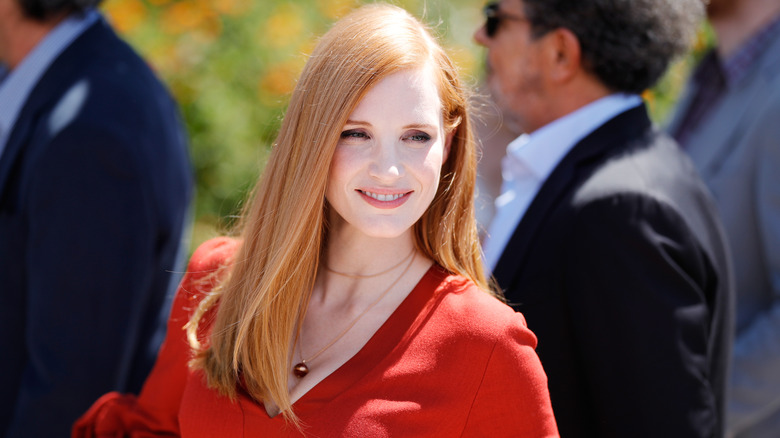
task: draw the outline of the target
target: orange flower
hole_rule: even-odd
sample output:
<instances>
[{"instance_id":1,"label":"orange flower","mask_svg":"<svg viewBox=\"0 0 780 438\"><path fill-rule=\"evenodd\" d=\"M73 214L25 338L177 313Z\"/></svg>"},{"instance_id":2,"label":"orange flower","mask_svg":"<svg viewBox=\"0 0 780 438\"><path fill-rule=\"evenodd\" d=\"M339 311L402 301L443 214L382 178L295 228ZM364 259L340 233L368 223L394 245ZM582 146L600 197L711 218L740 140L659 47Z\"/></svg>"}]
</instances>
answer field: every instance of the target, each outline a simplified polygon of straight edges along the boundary
<instances>
[{"instance_id":1,"label":"orange flower","mask_svg":"<svg viewBox=\"0 0 780 438\"><path fill-rule=\"evenodd\" d=\"M295 86L296 79L299 75L302 68L302 62L298 60L291 60L277 65L265 74L260 80L258 86L261 99L266 100L267 97L276 98L290 94Z\"/></svg>"},{"instance_id":2,"label":"orange flower","mask_svg":"<svg viewBox=\"0 0 780 438\"><path fill-rule=\"evenodd\" d=\"M331 20L335 20L347 14L353 8L357 5L355 0L317 0L317 4L318 8L323 15Z\"/></svg>"},{"instance_id":3,"label":"orange flower","mask_svg":"<svg viewBox=\"0 0 780 438\"><path fill-rule=\"evenodd\" d=\"M213 26L213 21L217 18L215 12L209 8L207 4L203 1L193 0L183 0L173 4L163 11L161 18L161 25L166 32L177 35L195 30L207 24Z\"/></svg>"},{"instance_id":4,"label":"orange flower","mask_svg":"<svg viewBox=\"0 0 780 438\"><path fill-rule=\"evenodd\" d=\"M278 7L272 14L267 21L263 31L261 37L270 47L284 47L298 40L304 33L304 23L302 19L303 12L300 7L290 3L286 3Z\"/></svg>"},{"instance_id":5,"label":"orange flower","mask_svg":"<svg viewBox=\"0 0 780 438\"><path fill-rule=\"evenodd\" d=\"M118 31L119 33L126 34L135 30L146 17L147 13L146 7L138 0L110 0L104 3L104 10L109 20Z\"/></svg>"},{"instance_id":6,"label":"orange flower","mask_svg":"<svg viewBox=\"0 0 780 438\"><path fill-rule=\"evenodd\" d=\"M214 9L221 14L234 16L239 15L248 11L250 6L251 6L251 2L246 0L211 0Z\"/></svg>"}]
</instances>

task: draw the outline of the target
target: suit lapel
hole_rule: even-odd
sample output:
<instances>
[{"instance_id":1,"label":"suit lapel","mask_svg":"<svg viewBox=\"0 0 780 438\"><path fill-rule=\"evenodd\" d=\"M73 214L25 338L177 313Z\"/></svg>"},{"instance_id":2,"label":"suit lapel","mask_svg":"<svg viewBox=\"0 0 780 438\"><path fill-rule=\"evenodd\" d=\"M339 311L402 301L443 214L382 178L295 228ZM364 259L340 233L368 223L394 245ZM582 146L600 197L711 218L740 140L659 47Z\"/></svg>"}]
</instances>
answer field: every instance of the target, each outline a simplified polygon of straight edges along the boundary
<instances>
[{"instance_id":1,"label":"suit lapel","mask_svg":"<svg viewBox=\"0 0 780 438\"><path fill-rule=\"evenodd\" d=\"M618 115L597 129L575 145L557 166L543 184L511 237L494 270L494 275L500 286L505 290L512 289L529 256L534 242L555 209L571 195L595 166L605 161L606 157L612 155L632 140L645 134L652 125L643 104Z\"/></svg>"},{"instance_id":2,"label":"suit lapel","mask_svg":"<svg viewBox=\"0 0 780 438\"><path fill-rule=\"evenodd\" d=\"M33 117L28 115L23 117L21 114L14 125L0 160L0 204L3 203L5 189L13 168L13 164L20 152L25 139L30 136L29 132L33 121Z\"/></svg>"},{"instance_id":3,"label":"suit lapel","mask_svg":"<svg viewBox=\"0 0 780 438\"><path fill-rule=\"evenodd\" d=\"M25 145L29 144L33 130L41 117L68 87L62 85L73 79L71 73L88 61L92 52L91 42L107 37L105 33L108 27L101 19L88 28L68 47L53 61L31 92L25 104L22 108L16 122L12 128L5 149L0 157L0 199L4 199L4 194L16 161Z\"/></svg>"}]
</instances>

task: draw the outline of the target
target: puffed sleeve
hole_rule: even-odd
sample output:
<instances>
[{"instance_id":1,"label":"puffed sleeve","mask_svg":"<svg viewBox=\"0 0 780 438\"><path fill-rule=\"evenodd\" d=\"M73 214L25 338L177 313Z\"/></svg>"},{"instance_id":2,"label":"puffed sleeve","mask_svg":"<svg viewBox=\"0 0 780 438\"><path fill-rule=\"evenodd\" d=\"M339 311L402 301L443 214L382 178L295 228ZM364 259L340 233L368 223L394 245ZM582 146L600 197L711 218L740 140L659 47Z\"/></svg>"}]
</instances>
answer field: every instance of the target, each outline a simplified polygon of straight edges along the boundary
<instances>
[{"instance_id":1,"label":"puffed sleeve","mask_svg":"<svg viewBox=\"0 0 780 438\"><path fill-rule=\"evenodd\" d=\"M189 266L176 295L167 325L167 334L152 372L147 379L139 396L129 394L109 393L98 399L86 413L76 421L72 430L72 438L91 438L130 437L135 438L179 436L179 428L177 415L189 372L188 367L191 351L183 328L200 301L216 284L218 278L213 274L227 264L235 250L237 242L227 238L216 238L202 244L192 256Z\"/></svg>"},{"instance_id":2,"label":"puffed sleeve","mask_svg":"<svg viewBox=\"0 0 780 438\"><path fill-rule=\"evenodd\" d=\"M526 326L525 319L517 312L495 342L478 391L470 411L462 437L555 437L559 436L551 405L547 384L547 378L535 350L536 337Z\"/></svg>"}]
</instances>

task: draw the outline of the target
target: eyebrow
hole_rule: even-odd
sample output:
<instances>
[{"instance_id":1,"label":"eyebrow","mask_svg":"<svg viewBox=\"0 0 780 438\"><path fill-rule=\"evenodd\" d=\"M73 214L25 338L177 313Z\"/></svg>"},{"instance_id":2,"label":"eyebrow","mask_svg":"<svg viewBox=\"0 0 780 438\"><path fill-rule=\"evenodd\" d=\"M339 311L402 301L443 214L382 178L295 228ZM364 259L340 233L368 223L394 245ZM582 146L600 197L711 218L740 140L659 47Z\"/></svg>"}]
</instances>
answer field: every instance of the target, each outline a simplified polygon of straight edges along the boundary
<instances>
[{"instance_id":1,"label":"eyebrow","mask_svg":"<svg viewBox=\"0 0 780 438\"><path fill-rule=\"evenodd\" d=\"M437 129L436 125L424 123L413 123L404 126L403 129ZM350 125L365 126L369 127L373 125L368 122L363 121L347 120L346 125Z\"/></svg>"}]
</instances>

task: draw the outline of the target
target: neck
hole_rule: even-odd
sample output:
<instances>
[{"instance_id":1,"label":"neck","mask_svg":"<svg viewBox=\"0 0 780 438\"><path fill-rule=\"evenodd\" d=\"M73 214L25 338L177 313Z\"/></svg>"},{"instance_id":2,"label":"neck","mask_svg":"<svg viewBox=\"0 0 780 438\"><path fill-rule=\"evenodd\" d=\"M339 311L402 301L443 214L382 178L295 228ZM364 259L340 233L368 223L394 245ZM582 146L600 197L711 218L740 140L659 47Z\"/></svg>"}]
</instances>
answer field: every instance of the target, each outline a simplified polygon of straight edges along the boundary
<instances>
[{"instance_id":1,"label":"neck","mask_svg":"<svg viewBox=\"0 0 780 438\"><path fill-rule=\"evenodd\" d=\"M737 49L753 35L780 15L780 3L776 0L745 0L732 2L728 10L709 10L709 19L717 38L717 50L722 60L726 59Z\"/></svg>"},{"instance_id":2,"label":"neck","mask_svg":"<svg viewBox=\"0 0 780 438\"><path fill-rule=\"evenodd\" d=\"M588 74L582 72L582 74L575 77L569 81L559 84L553 89L555 94L549 99L551 111L549 113L550 115L544 124L540 124L534 130L538 129L575 111L595 101L611 94L611 91L604 86L600 81Z\"/></svg>"},{"instance_id":3,"label":"neck","mask_svg":"<svg viewBox=\"0 0 780 438\"><path fill-rule=\"evenodd\" d=\"M357 275L371 275L385 270L395 265L403 259L407 258L412 251L414 246L411 230L395 238L377 238L360 235L341 233L336 230L332 230L328 239L328 246L326 250L326 256L323 262L329 269L339 272Z\"/></svg>"},{"instance_id":4,"label":"neck","mask_svg":"<svg viewBox=\"0 0 780 438\"><path fill-rule=\"evenodd\" d=\"M11 11L2 11L7 14L0 25L0 47L2 59L13 71L24 59L46 36L53 29L69 15L65 13L61 13L49 18L40 21L26 17L20 10L15 9Z\"/></svg>"}]
</instances>

